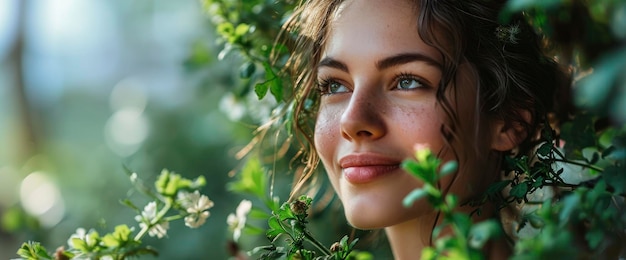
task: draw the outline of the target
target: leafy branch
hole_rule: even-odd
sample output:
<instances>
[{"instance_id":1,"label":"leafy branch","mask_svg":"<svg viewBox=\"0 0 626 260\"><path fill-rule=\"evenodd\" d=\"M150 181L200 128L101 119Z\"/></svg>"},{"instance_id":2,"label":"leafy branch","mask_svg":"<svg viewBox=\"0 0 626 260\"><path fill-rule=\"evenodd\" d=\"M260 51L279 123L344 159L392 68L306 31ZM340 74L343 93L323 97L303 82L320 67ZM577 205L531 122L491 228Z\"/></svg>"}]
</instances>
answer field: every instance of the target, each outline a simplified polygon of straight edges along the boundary
<instances>
[{"instance_id":1,"label":"leafy branch","mask_svg":"<svg viewBox=\"0 0 626 260\"><path fill-rule=\"evenodd\" d=\"M67 249L63 246L59 247L53 255L38 242L29 241L23 244L17 252L21 259L35 260L60 259L89 259L120 260L143 255L150 255L157 256L158 252L150 246L142 246L142 240L147 235L160 238L166 237L170 222L179 219L184 219L185 225L191 228L197 228L204 224L209 215L208 209L213 206L213 202L197 190L204 186L206 182L203 176L193 180L184 178L180 175L164 169L154 184L154 190L147 188L138 177L136 173L128 171L131 183L135 184L135 188L154 200L150 202L141 210L128 199L122 200L121 203L136 211L138 215L135 218L139 225L140 230L133 236L135 228L125 224L117 225L112 233L107 233L102 236L94 229L87 230L79 227L74 235L69 236Z\"/></svg>"}]
</instances>

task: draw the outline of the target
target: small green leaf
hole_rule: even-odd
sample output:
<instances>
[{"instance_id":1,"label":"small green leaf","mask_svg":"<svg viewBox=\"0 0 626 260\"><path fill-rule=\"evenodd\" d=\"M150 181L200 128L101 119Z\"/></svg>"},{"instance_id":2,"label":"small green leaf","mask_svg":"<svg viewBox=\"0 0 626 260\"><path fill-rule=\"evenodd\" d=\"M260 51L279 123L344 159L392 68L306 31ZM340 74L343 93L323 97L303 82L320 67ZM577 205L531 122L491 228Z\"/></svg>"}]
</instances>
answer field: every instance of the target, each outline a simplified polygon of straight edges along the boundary
<instances>
[{"instance_id":1,"label":"small green leaf","mask_svg":"<svg viewBox=\"0 0 626 260\"><path fill-rule=\"evenodd\" d=\"M277 77L271 81L270 90L270 92L274 97L277 102L281 102L283 99L283 84L282 80L278 77Z\"/></svg>"},{"instance_id":2,"label":"small green leaf","mask_svg":"<svg viewBox=\"0 0 626 260\"><path fill-rule=\"evenodd\" d=\"M245 63L240 67L240 77L246 79L250 78L254 73L256 70L256 66L253 62L249 61Z\"/></svg>"},{"instance_id":3,"label":"small green leaf","mask_svg":"<svg viewBox=\"0 0 626 260\"><path fill-rule=\"evenodd\" d=\"M272 216L272 217L268 219L268 223L269 227L267 231L266 232L266 236L272 241L274 241L279 234L286 233L286 232L281 225L277 217L276 216Z\"/></svg>"},{"instance_id":4,"label":"small green leaf","mask_svg":"<svg viewBox=\"0 0 626 260\"><path fill-rule=\"evenodd\" d=\"M266 196L265 192L267 183L267 177L265 171L261 163L258 158L252 156L246 163L244 167L239 174L239 179L236 181L228 184L228 189L232 191L239 192L250 193L259 197L262 198Z\"/></svg>"},{"instance_id":5,"label":"small green leaf","mask_svg":"<svg viewBox=\"0 0 626 260\"><path fill-rule=\"evenodd\" d=\"M128 199L122 199L124 200L120 200L120 203L124 205L129 207L137 212L138 212L142 211L135 205L134 204L133 202Z\"/></svg>"},{"instance_id":6,"label":"small green leaf","mask_svg":"<svg viewBox=\"0 0 626 260\"><path fill-rule=\"evenodd\" d=\"M264 211L257 208L252 208L249 214L248 213L248 217L255 219L268 219L271 215L268 213Z\"/></svg>"},{"instance_id":7,"label":"small green leaf","mask_svg":"<svg viewBox=\"0 0 626 260\"><path fill-rule=\"evenodd\" d=\"M423 182L428 183L434 185L434 173L429 170L429 169L424 167L423 164L414 160L405 160L401 163L401 167L414 176L420 180L425 181Z\"/></svg>"},{"instance_id":8,"label":"small green leaf","mask_svg":"<svg viewBox=\"0 0 626 260\"><path fill-rule=\"evenodd\" d=\"M265 233L266 231L265 229L253 226L246 225L244 228L244 233L248 235L259 235Z\"/></svg>"},{"instance_id":9,"label":"small green leaf","mask_svg":"<svg viewBox=\"0 0 626 260\"><path fill-rule=\"evenodd\" d=\"M225 38L229 38L235 32L235 28L233 24L229 22L224 22L222 23L218 24L216 28L217 32Z\"/></svg>"},{"instance_id":10,"label":"small green leaf","mask_svg":"<svg viewBox=\"0 0 626 260\"><path fill-rule=\"evenodd\" d=\"M416 189L412 191L403 199L403 206L407 208L411 207L414 203L416 201L428 195L427 191L426 191L423 189Z\"/></svg>"},{"instance_id":11,"label":"small green leaf","mask_svg":"<svg viewBox=\"0 0 626 260\"><path fill-rule=\"evenodd\" d=\"M267 93L269 89L270 82L266 81L265 82L259 83L256 84L254 88L256 95L259 100L264 98Z\"/></svg>"},{"instance_id":12,"label":"small green leaf","mask_svg":"<svg viewBox=\"0 0 626 260\"><path fill-rule=\"evenodd\" d=\"M239 24L237 26L234 30L234 34L238 37L240 37L244 35L249 31L250 27L250 25L243 23Z\"/></svg>"},{"instance_id":13,"label":"small green leaf","mask_svg":"<svg viewBox=\"0 0 626 260\"><path fill-rule=\"evenodd\" d=\"M71 239L74 248L83 252L88 252L90 251L88 246L86 242L79 238L75 237Z\"/></svg>"},{"instance_id":14,"label":"small green leaf","mask_svg":"<svg viewBox=\"0 0 626 260\"><path fill-rule=\"evenodd\" d=\"M53 259L44 247L38 242L28 241L30 242L24 243L23 243L21 247L18 249L17 254L23 258L26 259L30 260L37 259Z\"/></svg>"},{"instance_id":15,"label":"small green leaf","mask_svg":"<svg viewBox=\"0 0 626 260\"><path fill-rule=\"evenodd\" d=\"M510 192L510 195L518 199L525 198L526 195L528 191L528 185L526 182L522 182L517 185L513 186Z\"/></svg>"},{"instance_id":16,"label":"small green leaf","mask_svg":"<svg viewBox=\"0 0 626 260\"><path fill-rule=\"evenodd\" d=\"M502 232L501 231L500 224L494 220L488 220L475 224L471 227L470 234L470 238L469 242L471 246L477 249L481 249L489 239L491 239L500 236Z\"/></svg>"},{"instance_id":17,"label":"small green leaf","mask_svg":"<svg viewBox=\"0 0 626 260\"><path fill-rule=\"evenodd\" d=\"M452 173L456 172L458 168L458 163L455 161L448 161L441 167L440 172L440 177L442 177Z\"/></svg>"},{"instance_id":18,"label":"small green leaf","mask_svg":"<svg viewBox=\"0 0 626 260\"><path fill-rule=\"evenodd\" d=\"M595 228L597 229L591 229L586 232L585 237L591 249L596 249L600 243L604 240L605 236L603 230L601 229Z\"/></svg>"},{"instance_id":19,"label":"small green leaf","mask_svg":"<svg viewBox=\"0 0 626 260\"><path fill-rule=\"evenodd\" d=\"M553 146L552 143L546 142L542 144L538 150L537 148L537 154L543 157L544 157L548 156L551 151Z\"/></svg>"},{"instance_id":20,"label":"small green leaf","mask_svg":"<svg viewBox=\"0 0 626 260\"><path fill-rule=\"evenodd\" d=\"M126 225L118 225L117 227L116 225L114 232L110 234L106 234L102 239L102 241L104 245L111 248L115 248L123 246L130 240L130 235L132 232L128 226Z\"/></svg>"}]
</instances>

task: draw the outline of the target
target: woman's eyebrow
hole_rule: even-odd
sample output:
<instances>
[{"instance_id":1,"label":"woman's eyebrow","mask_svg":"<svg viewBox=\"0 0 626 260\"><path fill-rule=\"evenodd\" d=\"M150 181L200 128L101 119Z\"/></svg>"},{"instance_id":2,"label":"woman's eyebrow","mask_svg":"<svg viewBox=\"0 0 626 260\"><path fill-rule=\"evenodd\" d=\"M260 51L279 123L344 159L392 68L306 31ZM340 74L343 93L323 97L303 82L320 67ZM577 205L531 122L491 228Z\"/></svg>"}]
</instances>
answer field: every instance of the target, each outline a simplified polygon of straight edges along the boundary
<instances>
[{"instance_id":1,"label":"woman's eyebrow","mask_svg":"<svg viewBox=\"0 0 626 260\"><path fill-rule=\"evenodd\" d=\"M317 67L318 71L320 67L329 67L338 69L347 73L349 73L349 70L346 64L339 61L330 57L326 57L320 61Z\"/></svg>"},{"instance_id":2,"label":"woman's eyebrow","mask_svg":"<svg viewBox=\"0 0 626 260\"><path fill-rule=\"evenodd\" d=\"M426 55L419 53L403 53L388 57L377 62L376 65L377 69L382 70L392 67L400 65L417 61L427 62L426 63L437 68L441 69L442 67L440 63L434 59Z\"/></svg>"},{"instance_id":3,"label":"woman's eyebrow","mask_svg":"<svg viewBox=\"0 0 626 260\"><path fill-rule=\"evenodd\" d=\"M382 70L392 67L408 63L419 61L425 62L430 65L440 69L442 67L440 63L434 59L426 55L419 53L401 53L396 55L388 57L376 62L377 69ZM317 68L326 67L335 68L345 72L349 73L348 65L331 57L326 57L319 62Z\"/></svg>"}]
</instances>

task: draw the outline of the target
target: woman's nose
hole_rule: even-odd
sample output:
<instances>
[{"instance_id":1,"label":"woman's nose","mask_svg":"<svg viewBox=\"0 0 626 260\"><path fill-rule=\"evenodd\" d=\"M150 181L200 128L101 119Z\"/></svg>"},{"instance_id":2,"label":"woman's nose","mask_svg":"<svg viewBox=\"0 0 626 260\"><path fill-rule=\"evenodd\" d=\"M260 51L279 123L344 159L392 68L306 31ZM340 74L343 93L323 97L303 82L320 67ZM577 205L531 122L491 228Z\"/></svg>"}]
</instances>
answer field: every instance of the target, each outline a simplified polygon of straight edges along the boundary
<instances>
[{"instance_id":1,"label":"woman's nose","mask_svg":"<svg viewBox=\"0 0 626 260\"><path fill-rule=\"evenodd\" d=\"M381 98L374 93L368 93L364 91L355 90L352 94L345 110L343 110L340 121L342 137L352 142L367 140L375 140L384 136L386 131L384 122L384 108L380 99Z\"/></svg>"}]
</instances>

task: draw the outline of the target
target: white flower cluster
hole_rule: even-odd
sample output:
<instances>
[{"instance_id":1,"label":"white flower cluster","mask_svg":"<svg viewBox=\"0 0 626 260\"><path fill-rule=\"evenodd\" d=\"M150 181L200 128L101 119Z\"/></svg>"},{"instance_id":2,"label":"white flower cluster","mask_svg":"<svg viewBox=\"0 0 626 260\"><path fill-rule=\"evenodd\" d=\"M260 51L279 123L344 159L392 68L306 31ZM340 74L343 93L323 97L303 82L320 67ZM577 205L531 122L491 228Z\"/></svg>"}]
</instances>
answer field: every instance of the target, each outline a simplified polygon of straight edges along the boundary
<instances>
[{"instance_id":1,"label":"white flower cluster","mask_svg":"<svg viewBox=\"0 0 626 260\"><path fill-rule=\"evenodd\" d=\"M139 222L140 229L144 229L148 227L148 223L152 223L156 217L157 211L157 205L154 201L147 204L141 214L136 216L135 220ZM152 237L156 236L160 238L164 237L167 233L167 229L169 228L169 222L161 220L161 221L157 223L153 223L147 233Z\"/></svg>"},{"instance_id":2,"label":"white flower cluster","mask_svg":"<svg viewBox=\"0 0 626 260\"><path fill-rule=\"evenodd\" d=\"M184 217L185 225L191 228L197 228L204 224L206 220L210 215L208 209L214 206L214 203L207 196L201 195L197 189L194 193L190 193L185 191L180 191L178 194L178 200L181 205L187 210L185 211L191 215Z\"/></svg>"}]
</instances>

